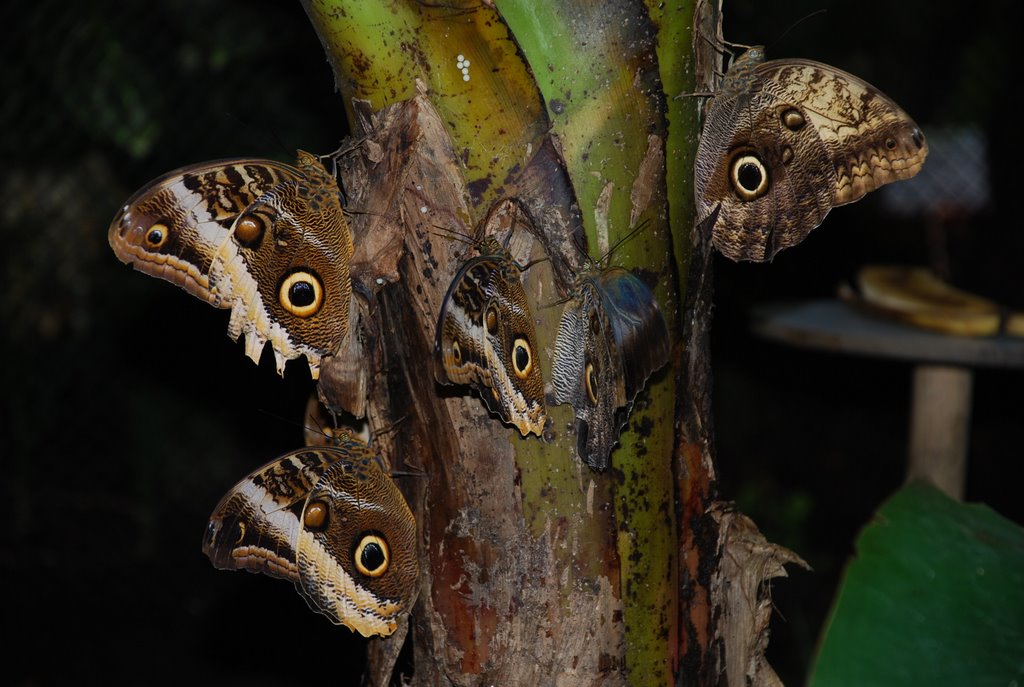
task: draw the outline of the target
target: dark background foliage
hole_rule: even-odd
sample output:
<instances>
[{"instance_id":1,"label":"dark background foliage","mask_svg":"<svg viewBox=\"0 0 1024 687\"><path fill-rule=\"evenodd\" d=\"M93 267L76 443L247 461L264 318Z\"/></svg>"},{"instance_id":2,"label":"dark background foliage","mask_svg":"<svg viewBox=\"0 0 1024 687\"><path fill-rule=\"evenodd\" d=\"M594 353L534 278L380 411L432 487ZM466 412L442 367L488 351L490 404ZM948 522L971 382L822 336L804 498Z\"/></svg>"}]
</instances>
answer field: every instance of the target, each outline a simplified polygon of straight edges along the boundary
<instances>
[{"instance_id":1,"label":"dark background foliage","mask_svg":"<svg viewBox=\"0 0 1024 687\"><path fill-rule=\"evenodd\" d=\"M362 640L310 613L288 585L255 576L214 571L198 548L206 518L224 491L248 471L301 442L300 424L312 382L298 364L281 380L268 360L254 367L225 335L227 317L164 283L132 273L115 259L106 242L107 225L124 200L147 180L184 164L244 154L288 160L296 147L327 153L345 134L343 108L319 42L297 2L185 0L135 3L43 1L0 10L9 34L0 48L4 173L0 179L2 368L0 404L0 569L5 588L1 626L8 641L6 680L13 684L71 684L99 680L114 684L299 682L313 679L356 684ZM755 338L748 332L751 307L774 300L827 296L862 263L885 261L925 263L936 256L925 213L898 218L885 214L880 193L836 212L805 243L763 266L716 261L716 306L712 334L718 455L723 499L736 499L772 540L795 549L816 568L773 585L777 613L769 656L790 685L800 683L856 532L903 479L909 404L910 365L790 349ZM770 57L800 56L829 62L863 77L894 97L926 130L973 125L988 138L990 206L943 222L940 244L956 283L1024 308L1020 259L1023 241L1014 209L1016 120L1013 103L1021 60L1013 58L1020 19L1016 3L831 2L825 12L792 25L827 4L808 0L781 5L727 1L725 33L734 42L767 43ZM980 370L976 378L967 494L1021 523L1024 515L1017 485L1024 377L1017 371Z\"/></svg>"}]
</instances>

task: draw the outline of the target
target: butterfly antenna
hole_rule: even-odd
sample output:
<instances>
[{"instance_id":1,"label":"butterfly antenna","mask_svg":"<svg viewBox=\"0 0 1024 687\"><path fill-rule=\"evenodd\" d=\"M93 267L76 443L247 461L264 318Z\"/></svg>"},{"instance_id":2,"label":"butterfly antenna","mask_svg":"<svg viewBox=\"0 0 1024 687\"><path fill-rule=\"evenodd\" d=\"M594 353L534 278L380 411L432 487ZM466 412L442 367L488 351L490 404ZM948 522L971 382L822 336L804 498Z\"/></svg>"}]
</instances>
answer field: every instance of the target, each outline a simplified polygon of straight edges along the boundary
<instances>
[{"instance_id":1,"label":"butterfly antenna","mask_svg":"<svg viewBox=\"0 0 1024 687\"><path fill-rule=\"evenodd\" d=\"M427 476L427 472L423 471L395 470L391 470L389 474L393 477L406 476L418 477L422 478Z\"/></svg>"},{"instance_id":2,"label":"butterfly antenna","mask_svg":"<svg viewBox=\"0 0 1024 687\"><path fill-rule=\"evenodd\" d=\"M461 242L465 244L475 246L478 242L470 235L451 228L445 227L438 225L430 225L440 231L431 231L430 233L447 239Z\"/></svg>"},{"instance_id":3,"label":"butterfly antenna","mask_svg":"<svg viewBox=\"0 0 1024 687\"><path fill-rule=\"evenodd\" d=\"M343 140L339 147L333 151L325 155L320 156L321 159L329 158L335 160L339 159L359 149L368 139L368 134L357 138Z\"/></svg>"},{"instance_id":4,"label":"butterfly antenna","mask_svg":"<svg viewBox=\"0 0 1024 687\"><path fill-rule=\"evenodd\" d=\"M302 423L298 422L262 408L257 411L262 413L284 424L300 427L303 427Z\"/></svg>"},{"instance_id":5,"label":"butterfly antenna","mask_svg":"<svg viewBox=\"0 0 1024 687\"><path fill-rule=\"evenodd\" d=\"M295 156L295 149L287 146L278 134L276 130L263 126L257 126L250 120L232 111L227 111L226 116L234 120L250 131L255 132L272 139L276 147L280 150L282 155L291 158L294 162Z\"/></svg>"},{"instance_id":6,"label":"butterfly antenna","mask_svg":"<svg viewBox=\"0 0 1024 687\"><path fill-rule=\"evenodd\" d=\"M524 272L536 264L550 260L548 256L542 256L542 257L531 260L524 265L519 265L517 262L516 265L521 272Z\"/></svg>"},{"instance_id":7,"label":"butterfly antenna","mask_svg":"<svg viewBox=\"0 0 1024 687\"><path fill-rule=\"evenodd\" d=\"M724 52L729 54L731 58L735 59L736 55L730 50L728 48L736 48L744 50L749 50L755 46L727 41L723 39L723 51ZM726 49L724 46L729 46Z\"/></svg>"},{"instance_id":8,"label":"butterfly antenna","mask_svg":"<svg viewBox=\"0 0 1024 687\"><path fill-rule=\"evenodd\" d=\"M352 217L374 217L383 218L395 223L397 225L401 226L401 222L393 216L387 213L375 212L367 210L355 209L347 207L343 207L343 211L347 218Z\"/></svg>"},{"instance_id":9,"label":"butterfly antenna","mask_svg":"<svg viewBox=\"0 0 1024 687\"><path fill-rule=\"evenodd\" d=\"M731 48L746 51L754 47L750 45L733 42L723 39L713 39L708 37L701 31L700 36L706 41L718 52L723 55L728 55L730 59L730 64L736 59L737 55Z\"/></svg>"},{"instance_id":10,"label":"butterfly antenna","mask_svg":"<svg viewBox=\"0 0 1024 687\"><path fill-rule=\"evenodd\" d=\"M570 235L573 244L580 254L585 256L588 255L586 236L585 232L579 231L573 231Z\"/></svg>"},{"instance_id":11,"label":"butterfly antenna","mask_svg":"<svg viewBox=\"0 0 1024 687\"><path fill-rule=\"evenodd\" d=\"M396 432L400 424L405 421L408 417L408 415L403 415L391 423L386 427L374 433L375 436L387 435Z\"/></svg>"},{"instance_id":12,"label":"butterfly antenna","mask_svg":"<svg viewBox=\"0 0 1024 687\"><path fill-rule=\"evenodd\" d=\"M357 216L380 217L387 218L388 216L386 213L382 213L356 209L344 208L345 213L350 216Z\"/></svg>"},{"instance_id":13,"label":"butterfly antenna","mask_svg":"<svg viewBox=\"0 0 1024 687\"><path fill-rule=\"evenodd\" d=\"M735 58L735 54L730 50L728 46L736 47L736 45L728 42L723 39L721 40L709 37L702 31L698 31L699 36L710 45L717 52L722 55L727 54L732 58Z\"/></svg>"},{"instance_id":14,"label":"butterfly antenna","mask_svg":"<svg viewBox=\"0 0 1024 687\"><path fill-rule=\"evenodd\" d=\"M310 413L309 416L309 421L315 425L315 431L319 432L323 436L328 439L332 438L324 428L324 427L319 420L314 414ZM332 417L334 421L335 429L337 428L337 422L336 417L334 417L332 412ZM314 430L307 425L304 429Z\"/></svg>"},{"instance_id":15,"label":"butterfly antenna","mask_svg":"<svg viewBox=\"0 0 1024 687\"><path fill-rule=\"evenodd\" d=\"M821 8L804 16L793 23L776 39L776 43L780 42L791 31L804 22L810 19L827 12L827 8Z\"/></svg>"},{"instance_id":16,"label":"butterfly antenna","mask_svg":"<svg viewBox=\"0 0 1024 687\"><path fill-rule=\"evenodd\" d=\"M723 55L727 54L730 56L730 60L735 59L734 53L725 46L724 41L720 42L705 35L703 31L697 31L700 38L710 44L717 54ZM717 94L713 92L684 92L677 95L673 96L673 100L679 100L683 98L696 97L713 97ZM714 66L713 69L715 75L720 78L724 78L724 72Z\"/></svg>"},{"instance_id":17,"label":"butterfly antenna","mask_svg":"<svg viewBox=\"0 0 1024 687\"><path fill-rule=\"evenodd\" d=\"M542 304L537 307L540 309L546 309L554 307L565 304L573 298L571 295L565 297L550 303L546 304Z\"/></svg>"},{"instance_id":18,"label":"butterfly antenna","mask_svg":"<svg viewBox=\"0 0 1024 687\"><path fill-rule=\"evenodd\" d=\"M324 408L331 417L331 431L336 433L341 426L338 424L338 414L332 409L325 404ZM309 418L316 425L316 429L325 436L329 437L331 436L321 423L310 413Z\"/></svg>"},{"instance_id":19,"label":"butterfly antenna","mask_svg":"<svg viewBox=\"0 0 1024 687\"><path fill-rule=\"evenodd\" d=\"M709 98L718 95L713 91L696 91L694 92L689 92L681 93L673 97L674 101L683 98L696 97ZM724 73L716 70L715 72L719 77L723 77Z\"/></svg>"},{"instance_id":20,"label":"butterfly antenna","mask_svg":"<svg viewBox=\"0 0 1024 687\"><path fill-rule=\"evenodd\" d=\"M356 151L364 145L369 139L369 135L365 135L355 139L348 139L343 141L339 147L330 153L317 156L322 161L330 158L332 165L332 174L337 177L338 171L338 161L342 158Z\"/></svg>"},{"instance_id":21,"label":"butterfly antenna","mask_svg":"<svg viewBox=\"0 0 1024 687\"><path fill-rule=\"evenodd\" d=\"M604 263L611 255L617 249L626 242L631 239L641 231L647 228L651 223L650 219L648 218L642 221L629 231L628 233L618 240L597 260L598 264Z\"/></svg>"},{"instance_id":22,"label":"butterfly antenna","mask_svg":"<svg viewBox=\"0 0 1024 687\"><path fill-rule=\"evenodd\" d=\"M333 437L325 431L322 425L310 414L310 420L317 426L311 427L303 423L290 419L261 408L257 411L262 413L284 424L303 429L305 431L309 431L317 433L321 435L330 441ZM337 422L335 416L335 429L337 429Z\"/></svg>"},{"instance_id":23,"label":"butterfly antenna","mask_svg":"<svg viewBox=\"0 0 1024 687\"><path fill-rule=\"evenodd\" d=\"M397 431L399 425L407 419L409 415L403 415L389 425L385 428L379 431L374 433L374 437L391 433ZM395 470L393 469L389 471L391 477L402 476L424 477L428 474L424 471L412 470Z\"/></svg>"}]
</instances>

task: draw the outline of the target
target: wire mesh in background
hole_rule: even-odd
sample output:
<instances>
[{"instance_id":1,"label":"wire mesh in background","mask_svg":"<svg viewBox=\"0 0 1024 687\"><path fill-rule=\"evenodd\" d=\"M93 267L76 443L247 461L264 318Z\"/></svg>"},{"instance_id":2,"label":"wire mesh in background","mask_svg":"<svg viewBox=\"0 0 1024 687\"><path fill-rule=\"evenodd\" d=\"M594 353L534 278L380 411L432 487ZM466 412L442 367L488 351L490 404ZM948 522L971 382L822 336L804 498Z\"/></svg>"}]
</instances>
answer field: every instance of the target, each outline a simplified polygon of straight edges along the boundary
<instances>
[{"instance_id":1,"label":"wire mesh in background","mask_svg":"<svg viewBox=\"0 0 1024 687\"><path fill-rule=\"evenodd\" d=\"M208 307L167 283L136 274L116 260L107 243L107 225L131 192L165 171L204 160L245 155L290 160L297 149L331 151L346 133L343 107L320 44L299 3L195 0L138 3L44 1L4 4L0 22L7 30L0 49L0 121L4 172L0 177L0 322L0 465L0 521L0 575L9 591L0 623L9 640L6 680L9 684L237 682L279 684L296 675L287 661L239 661L246 647L269 645L259 627L314 628L313 649L337 656L358 677L363 644L309 611L287 584L215 571L199 550L206 519L222 493L242 476L279 453L302 444L302 412L312 386L307 374L278 378L270 364L256 368L226 336L228 314Z\"/></svg>"},{"instance_id":2,"label":"wire mesh in background","mask_svg":"<svg viewBox=\"0 0 1024 687\"><path fill-rule=\"evenodd\" d=\"M0 179L0 322L0 462L0 575L9 591L1 622L9 643L8 681L25 684L81 683L85 677L111 684L202 682L273 684L297 680L296 666L270 654L281 635L300 638L303 655L327 658L313 668L336 684L357 683L359 664L337 660L355 640L309 611L286 584L214 571L198 549L206 518L222 492L248 471L300 442L301 411L312 387L307 377L276 378L271 364L255 368L226 337L227 313L208 308L170 285L132 274L111 255L106 227L127 196L149 179L185 164L244 154L288 160L296 150L333 151L343 134L343 107L321 47L298 2L234 0L87 1L4 3L0 22L7 30L0 47L0 156L6 165ZM753 300L832 295L837 281L867 260L921 258L925 242L914 219L879 219L880 196L833 212L805 243L766 266L717 264L714 329L716 425L724 497L738 496L771 540L793 547L817 569L773 588L786 620L772 628L771 661L792 685L800 682L852 536L884 494L903 450L904 381L897 372L806 359L750 340L745 312ZM987 140L991 202L984 211L950 230L951 254L981 291L1004 302L1023 301L1017 175L1006 168L1015 159L1018 3L826 1L827 13L788 28L822 7L821 0L781 3L725 1L725 38L768 45L769 57L804 57L828 62L864 77L896 99L930 135L947 126L974 127ZM1020 421L991 390L994 384L1011 396L1019 383L978 378L972 487L994 502L1019 503L1002 432Z\"/></svg>"}]
</instances>

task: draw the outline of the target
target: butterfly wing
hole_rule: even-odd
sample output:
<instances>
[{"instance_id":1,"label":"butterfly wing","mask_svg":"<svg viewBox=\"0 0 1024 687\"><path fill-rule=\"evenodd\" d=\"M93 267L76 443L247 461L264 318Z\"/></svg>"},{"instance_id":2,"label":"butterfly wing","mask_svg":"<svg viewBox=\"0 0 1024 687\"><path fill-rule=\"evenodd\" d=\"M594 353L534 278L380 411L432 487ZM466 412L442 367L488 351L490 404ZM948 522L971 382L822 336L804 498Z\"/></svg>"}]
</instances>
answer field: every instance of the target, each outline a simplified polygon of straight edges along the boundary
<instances>
[{"instance_id":1,"label":"butterfly wing","mask_svg":"<svg viewBox=\"0 0 1024 687\"><path fill-rule=\"evenodd\" d=\"M765 81L764 91L772 91L777 101L800 104L799 112L818 135L826 149L837 180L832 204L841 205L859 200L867 193L885 184L913 177L920 169L927 154L927 143L919 127L892 99L860 78L831 66L807 60L790 59L765 62L757 68L757 75Z\"/></svg>"},{"instance_id":2,"label":"butterfly wing","mask_svg":"<svg viewBox=\"0 0 1024 687\"><path fill-rule=\"evenodd\" d=\"M487 356L484 349L485 336L483 319L490 297L492 274L499 269L498 261L490 256L480 256L466 261L455 275L443 300L435 336L435 357L438 363L435 367L435 377L439 383L447 385L468 385L480 390L486 402L490 395L489 389L493 383L487 367Z\"/></svg>"},{"instance_id":3,"label":"butterfly wing","mask_svg":"<svg viewBox=\"0 0 1024 687\"><path fill-rule=\"evenodd\" d=\"M182 168L150 183L129 199L112 223L107 237L118 258L144 272L172 282L216 307L232 309L228 334L234 339L245 334L247 355L258 362L264 343L271 341L279 374L287 360L306 355L314 378L318 377L320 357L336 352L346 334L351 288L348 268L353 242L341 208L340 193L335 182L314 156L300 152L298 168L268 160L223 160Z\"/></svg>"},{"instance_id":4,"label":"butterfly wing","mask_svg":"<svg viewBox=\"0 0 1024 687\"><path fill-rule=\"evenodd\" d=\"M864 81L824 64L798 60L763 61L763 53L755 48L739 58L728 72L722 86L709 105L695 165L695 186L699 222L707 218L716 207L722 206L711 236L718 250L733 260L768 261L780 250L801 242L824 218L832 206L855 201L877 186L916 175L928 150L918 126L893 102Z\"/></svg>"},{"instance_id":5,"label":"butterfly wing","mask_svg":"<svg viewBox=\"0 0 1024 687\"><path fill-rule=\"evenodd\" d=\"M599 292L610 330L620 362L625 396L630 403L643 388L650 376L669 362L670 342L667 326L653 292L637 277L625 269L615 267L603 271L598 278Z\"/></svg>"},{"instance_id":6,"label":"butterfly wing","mask_svg":"<svg viewBox=\"0 0 1024 687\"><path fill-rule=\"evenodd\" d=\"M601 470L608 466L611 452L628 418L632 403L652 373L668 361L669 341L666 324L652 292L636 277L623 268L610 268L595 276L586 276L581 281L576 298L563 311L555 344L553 383L556 401L573 405L576 417L577 453L592 469Z\"/></svg>"},{"instance_id":7,"label":"butterfly wing","mask_svg":"<svg viewBox=\"0 0 1024 687\"><path fill-rule=\"evenodd\" d=\"M398 616L410 607L416 595L419 572L416 543L416 523L403 496L390 478L364 448L351 460L339 461L330 467L308 495L296 547L300 583L299 590L311 607L364 636L389 635L396 629Z\"/></svg>"},{"instance_id":8,"label":"butterfly wing","mask_svg":"<svg viewBox=\"0 0 1024 687\"><path fill-rule=\"evenodd\" d=\"M257 572L292 581L311 609L366 636L389 634L395 630L398 615L409 608L415 595L418 572L415 521L401 493L379 465L372 451L362 442L349 436L334 446L292 451L252 473L225 495L210 518L202 548L216 568Z\"/></svg>"},{"instance_id":9,"label":"butterfly wing","mask_svg":"<svg viewBox=\"0 0 1024 687\"><path fill-rule=\"evenodd\" d=\"M230 570L248 570L290 580L298 586L299 580L295 547L300 527L296 511L300 511L310 490L333 463L345 457L344 453L325 449L304 449L288 453L266 464L235 485L218 503L208 523L203 542L203 550L216 568Z\"/></svg>"},{"instance_id":10,"label":"butterfly wing","mask_svg":"<svg viewBox=\"0 0 1024 687\"><path fill-rule=\"evenodd\" d=\"M435 341L435 376L440 384L467 384L478 391L489 409L514 426L525 436L530 433L541 434L546 418L536 333L518 268L505 255L485 255L468 260L458 271L444 299L439 317Z\"/></svg>"},{"instance_id":11,"label":"butterfly wing","mask_svg":"<svg viewBox=\"0 0 1024 687\"><path fill-rule=\"evenodd\" d=\"M577 455L594 470L602 470L607 467L622 424L618 409L628 405L620 358L595 282L586 280L581 283L575 299L568 304L563 312L556 338L553 366L553 382L556 402L572 404L576 419L574 425L577 438Z\"/></svg>"}]
</instances>

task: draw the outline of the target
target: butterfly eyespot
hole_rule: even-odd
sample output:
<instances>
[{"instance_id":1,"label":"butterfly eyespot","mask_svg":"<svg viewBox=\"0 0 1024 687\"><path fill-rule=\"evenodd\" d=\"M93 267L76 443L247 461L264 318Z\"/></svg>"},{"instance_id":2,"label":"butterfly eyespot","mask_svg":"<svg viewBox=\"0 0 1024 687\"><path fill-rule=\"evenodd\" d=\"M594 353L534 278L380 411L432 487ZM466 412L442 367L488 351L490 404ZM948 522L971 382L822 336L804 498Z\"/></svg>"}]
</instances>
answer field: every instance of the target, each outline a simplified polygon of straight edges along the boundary
<instances>
[{"instance_id":1,"label":"butterfly eyespot","mask_svg":"<svg viewBox=\"0 0 1024 687\"><path fill-rule=\"evenodd\" d=\"M498 322L498 315L496 309L492 306L487 308L485 315L485 323L488 333L495 334L497 330Z\"/></svg>"},{"instance_id":2,"label":"butterfly eyespot","mask_svg":"<svg viewBox=\"0 0 1024 687\"><path fill-rule=\"evenodd\" d=\"M303 513L303 524L306 529L317 531L324 529L327 525L328 521L328 507L323 501L315 500L307 504Z\"/></svg>"},{"instance_id":3,"label":"butterfly eyespot","mask_svg":"<svg viewBox=\"0 0 1024 687\"><path fill-rule=\"evenodd\" d=\"M751 151L746 151L733 158L730 168L731 183L735 191L742 201L754 200L764 195L767 191L769 186L767 169L759 157Z\"/></svg>"},{"instance_id":4,"label":"butterfly eyespot","mask_svg":"<svg viewBox=\"0 0 1024 687\"><path fill-rule=\"evenodd\" d=\"M145 239L147 246L151 249L158 249L165 244L169 236L169 231L167 225L160 223L155 223L146 231Z\"/></svg>"},{"instance_id":5,"label":"butterfly eyespot","mask_svg":"<svg viewBox=\"0 0 1024 687\"><path fill-rule=\"evenodd\" d=\"M529 374L532 369L532 354L530 344L522 337L518 337L514 341L512 352L513 369L517 377L524 380Z\"/></svg>"},{"instance_id":6,"label":"butterfly eyespot","mask_svg":"<svg viewBox=\"0 0 1024 687\"><path fill-rule=\"evenodd\" d=\"M597 404L598 400L596 391L597 387L597 381L594 367L592 363L587 363L585 370L585 384L588 396L590 400L593 404Z\"/></svg>"},{"instance_id":7,"label":"butterfly eyespot","mask_svg":"<svg viewBox=\"0 0 1024 687\"><path fill-rule=\"evenodd\" d=\"M362 535L353 554L356 570L362 575L373 578L380 577L388 570L390 563L390 552L386 541L381 535L374 533L367 533Z\"/></svg>"},{"instance_id":8,"label":"butterfly eyespot","mask_svg":"<svg viewBox=\"0 0 1024 687\"><path fill-rule=\"evenodd\" d=\"M457 341L453 341L451 345L451 354L453 359L457 364L462 362L462 357L461 348Z\"/></svg>"},{"instance_id":9,"label":"butterfly eyespot","mask_svg":"<svg viewBox=\"0 0 1024 687\"><path fill-rule=\"evenodd\" d=\"M265 224L255 215L248 215L239 219L234 228L234 234L237 241L242 245L250 248L258 245L264 233Z\"/></svg>"},{"instance_id":10,"label":"butterfly eyespot","mask_svg":"<svg viewBox=\"0 0 1024 687\"><path fill-rule=\"evenodd\" d=\"M780 118L784 126L794 132L799 130L806 124L806 120L802 113L797 108L787 108L781 113Z\"/></svg>"},{"instance_id":11,"label":"butterfly eyespot","mask_svg":"<svg viewBox=\"0 0 1024 687\"><path fill-rule=\"evenodd\" d=\"M318 277L310 271L299 270L289 274L281 283L278 295L280 305L291 314L301 318L307 318L317 313L323 304L323 288Z\"/></svg>"},{"instance_id":12,"label":"butterfly eyespot","mask_svg":"<svg viewBox=\"0 0 1024 687\"><path fill-rule=\"evenodd\" d=\"M885 147L889 150L893 150L897 147L897 143L895 139L891 137L887 137L885 140Z\"/></svg>"}]
</instances>

